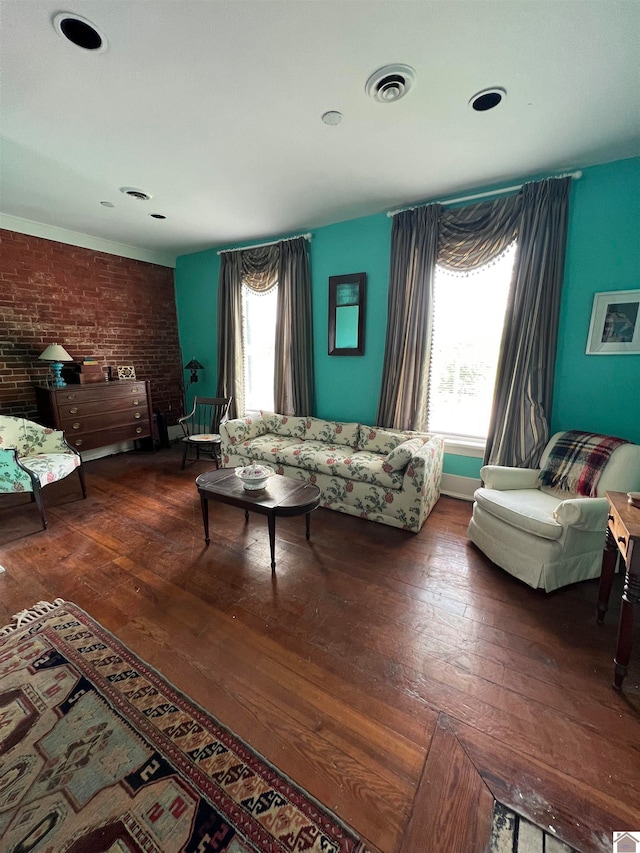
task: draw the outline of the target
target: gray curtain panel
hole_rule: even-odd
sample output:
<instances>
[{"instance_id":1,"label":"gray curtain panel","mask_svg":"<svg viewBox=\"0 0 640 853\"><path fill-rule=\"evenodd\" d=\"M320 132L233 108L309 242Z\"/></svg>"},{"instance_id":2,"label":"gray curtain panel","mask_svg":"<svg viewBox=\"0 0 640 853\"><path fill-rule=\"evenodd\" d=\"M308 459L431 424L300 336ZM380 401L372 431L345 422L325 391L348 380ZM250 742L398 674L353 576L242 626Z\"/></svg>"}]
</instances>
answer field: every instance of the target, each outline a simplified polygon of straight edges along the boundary
<instances>
[{"instance_id":1,"label":"gray curtain panel","mask_svg":"<svg viewBox=\"0 0 640 853\"><path fill-rule=\"evenodd\" d=\"M243 381L242 328L242 260L239 252L226 252L221 255L218 294L218 344L217 348L218 374L217 397L232 397L229 413L230 418L241 417L244 413Z\"/></svg>"},{"instance_id":2,"label":"gray curtain panel","mask_svg":"<svg viewBox=\"0 0 640 853\"><path fill-rule=\"evenodd\" d=\"M391 248L387 327L380 400L377 415L377 425L400 429L424 429L427 407L427 388L431 339L431 321L434 275L437 256L439 218L442 208L438 205L431 205L399 213L393 217Z\"/></svg>"},{"instance_id":3,"label":"gray curtain panel","mask_svg":"<svg viewBox=\"0 0 640 853\"><path fill-rule=\"evenodd\" d=\"M233 397L229 417L240 417L244 416L242 316L242 285L264 293L278 284L278 302L276 326L275 369L275 407L281 413L304 415L311 414L313 402L313 347L311 317L311 285L307 246L304 238L296 238L267 246L222 253L218 297L218 396Z\"/></svg>"},{"instance_id":4,"label":"gray curtain panel","mask_svg":"<svg viewBox=\"0 0 640 853\"><path fill-rule=\"evenodd\" d=\"M485 463L519 467L536 467L549 435L548 419L551 413L558 330L559 310L566 249L570 177L526 184L520 192L522 203L517 230L518 243L512 287L509 295L495 387L494 400L485 455Z\"/></svg>"},{"instance_id":5,"label":"gray curtain panel","mask_svg":"<svg viewBox=\"0 0 640 853\"><path fill-rule=\"evenodd\" d=\"M522 467L536 462L548 438L548 419L551 409L560 295L564 267L570 178L526 184L517 195L446 210L434 204L395 215L392 230L388 320L381 393L377 419L378 425L406 429L424 429L427 415L429 364L431 342L433 280L436 263L458 271L476 269L499 255L517 238L518 244L514 274L506 313L485 462Z\"/></svg>"},{"instance_id":6,"label":"gray curtain panel","mask_svg":"<svg viewBox=\"0 0 640 853\"><path fill-rule=\"evenodd\" d=\"M280 255L278 273L278 303L275 354L275 408L280 413L303 416L312 414L314 402L314 382L311 283L307 241L302 237L279 243Z\"/></svg>"}]
</instances>

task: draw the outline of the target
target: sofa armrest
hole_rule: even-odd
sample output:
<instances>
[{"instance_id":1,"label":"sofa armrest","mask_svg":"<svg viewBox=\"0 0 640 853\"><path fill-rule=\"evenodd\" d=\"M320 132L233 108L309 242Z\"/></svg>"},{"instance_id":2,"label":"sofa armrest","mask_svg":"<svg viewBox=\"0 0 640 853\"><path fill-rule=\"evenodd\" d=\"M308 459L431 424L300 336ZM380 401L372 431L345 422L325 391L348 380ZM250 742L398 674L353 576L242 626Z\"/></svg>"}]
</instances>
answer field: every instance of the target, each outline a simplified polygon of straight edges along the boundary
<instances>
[{"instance_id":1,"label":"sofa armrest","mask_svg":"<svg viewBox=\"0 0 640 853\"><path fill-rule=\"evenodd\" d=\"M481 468L480 472L480 476L485 488L505 491L518 489L534 489L539 487L539 477L540 469L521 468L493 465L486 465Z\"/></svg>"},{"instance_id":2,"label":"sofa armrest","mask_svg":"<svg viewBox=\"0 0 640 853\"><path fill-rule=\"evenodd\" d=\"M430 482L439 492L441 482L444 452L444 437L439 435L431 435L418 451L414 453L405 470L402 489L409 487L421 489L425 484Z\"/></svg>"},{"instance_id":3,"label":"sofa armrest","mask_svg":"<svg viewBox=\"0 0 640 853\"><path fill-rule=\"evenodd\" d=\"M261 416L255 417L247 416L243 418L233 419L220 424L221 447L224 455L225 447L230 449L241 444L249 439L262 435L266 432L266 424Z\"/></svg>"},{"instance_id":4,"label":"sofa armrest","mask_svg":"<svg viewBox=\"0 0 640 853\"><path fill-rule=\"evenodd\" d=\"M556 521L564 526L570 526L582 530L594 532L606 532L609 508L607 498L586 498L569 499L561 502L556 508L553 514Z\"/></svg>"}]
</instances>

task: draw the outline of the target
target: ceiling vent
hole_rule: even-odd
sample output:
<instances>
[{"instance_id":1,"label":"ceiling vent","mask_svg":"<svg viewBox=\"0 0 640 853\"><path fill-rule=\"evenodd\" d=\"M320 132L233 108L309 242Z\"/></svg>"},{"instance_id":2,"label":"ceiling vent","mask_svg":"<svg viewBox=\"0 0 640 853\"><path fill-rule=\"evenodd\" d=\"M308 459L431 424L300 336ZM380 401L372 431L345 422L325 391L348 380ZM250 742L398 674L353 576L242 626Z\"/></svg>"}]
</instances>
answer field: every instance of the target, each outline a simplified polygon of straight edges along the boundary
<instances>
[{"instance_id":1,"label":"ceiling vent","mask_svg":"<svg viewBox=\"0 0 640 853\"><path fill-rule=\"evenodd\" d=\"M378 102L385 103L394 102L404 97L415 84L415 70L409 66L401 64L383 66L373 73L367 81L365 89L368 95Z\"/></svg>"},{"instance_id":2,"label":"ceiling vent","mask_svg":"<svg viewBox=\"0 0 640 853\"><path fill-rule=\"evenodd\" d=\"M129 197L137 200L146 201L150 200L152 197L151 195L139 189L130 187L124 187L120 188L121 192Z\"/></svg>"}]
</instances>

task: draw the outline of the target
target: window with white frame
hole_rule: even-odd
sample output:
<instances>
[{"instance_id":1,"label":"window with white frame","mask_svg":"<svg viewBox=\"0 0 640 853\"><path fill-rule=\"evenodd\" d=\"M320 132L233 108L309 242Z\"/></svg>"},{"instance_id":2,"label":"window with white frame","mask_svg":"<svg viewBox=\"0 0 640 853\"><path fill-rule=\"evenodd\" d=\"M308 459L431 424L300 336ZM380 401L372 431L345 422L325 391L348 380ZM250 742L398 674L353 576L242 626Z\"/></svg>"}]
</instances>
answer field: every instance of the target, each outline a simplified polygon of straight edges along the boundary
<instances>
[{"instance_id":1,"label":"window with white frame","mask_svg":"<svg viewBox=\"0 0 640 853\"><path fill-rule=\"evenodd\" d=\"M267 291L257 292L243 284L242 289L242 307L243 327L242 334L243 356L243 380L245 412L255 412L262 410L274 411L274 371L277 295L277 285Z\"/></svg>"},{"instance_id":2,"label":"window with white frame","mask_svg":"<svg viewBox=\"0 0 640 853\"><path fill-rule=\"evenodd\" d=\"M459 272L437 265L434 282L433 317L427 421L428 432L437 432L452 439L482 441L487 439L502 332L516 249L515 241L498 258L473 271Z\"/></svg>"}]
</instances>

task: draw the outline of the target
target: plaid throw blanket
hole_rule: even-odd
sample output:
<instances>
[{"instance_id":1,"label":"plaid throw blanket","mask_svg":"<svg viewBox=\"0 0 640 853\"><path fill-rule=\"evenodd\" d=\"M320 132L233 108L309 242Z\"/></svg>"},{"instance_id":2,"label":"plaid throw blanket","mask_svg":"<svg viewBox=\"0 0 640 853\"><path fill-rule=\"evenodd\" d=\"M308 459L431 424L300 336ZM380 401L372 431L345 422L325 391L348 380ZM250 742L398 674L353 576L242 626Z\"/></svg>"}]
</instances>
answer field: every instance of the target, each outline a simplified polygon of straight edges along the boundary
<instances>
[{"instance_id":1,"label":"plaid throw blanket","mask_svg":"<svg viewBox=\"0 0 640 853\"><path fill-rule=\"evenodd\" d=\"M561 435L551 450L545 466L540 473L540 480L543 485L562 489L585 496L596 497L596 487L602 471L614 450L622 444L629 443L625 439L572 430Z\"/></svg>"}]
</instances>

